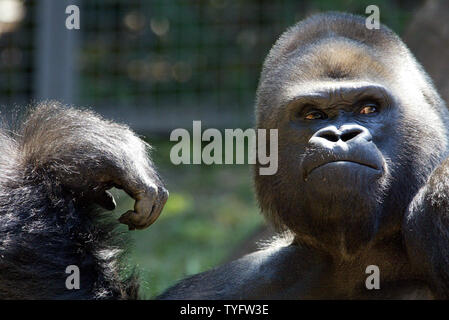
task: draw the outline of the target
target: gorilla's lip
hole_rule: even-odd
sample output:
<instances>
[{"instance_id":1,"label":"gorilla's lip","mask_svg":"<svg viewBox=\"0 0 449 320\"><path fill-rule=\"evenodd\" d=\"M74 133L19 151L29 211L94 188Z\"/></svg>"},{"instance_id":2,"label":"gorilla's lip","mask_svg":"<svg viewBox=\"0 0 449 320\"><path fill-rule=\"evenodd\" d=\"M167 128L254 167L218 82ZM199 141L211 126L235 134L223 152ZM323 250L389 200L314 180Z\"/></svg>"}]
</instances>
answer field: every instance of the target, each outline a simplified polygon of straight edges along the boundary
<instances>
[{"instance_id":1,"label":"gorilla's lip","mask_svg":"<svg viewBox=\"0 0 449 320\"><path fill-rule=\"evenodd\" d=\"M306 171L305 179L309 175L315 170L324 166L335 163L350 163L369 168L380 172L381 170L379 166L375 164L366 162L359 161L351 159L333 159L328 161L320 163L319 164L314 166L307 172Z\"/></svg>"},{"instance_id":2,"label":"gorilla's lip","mask_svg":"<svg viewBox=\"0 0 449 320\"><path fill-rule=\"evenodd\" d=\"M350 173L351 170L356 171L361 169L368 170L367 173L371 175L370 171L376 176L383 175L386 163L382 154L373 142L360 143L346 146L349 147L345 149L338 145L333 147L332 149L320 148L312 148L306 151L305 155L302 159L301 163L303 179L306 180L309 175L318 168L329 165L329 168L323 168L322 170L330 169L330 173L339 171L338 162L342 165L340 170Z\"/></svg>"},{"instance_id":3,"label":"gorilla's lip","mask_svg":"<svg viewBox=\"0 0 449 320\"><path fill-rule=\"evenodd\" d=\"M334 163L345 162L357 164L359 165L368 167L375 170L379 170L380 169L376 166L372 164L365 163L353 160L331 160L333 161L326 162L319 165L313 168L312 169L309 173L316 169L329 164Z\"/></svg>"}]
</instances>

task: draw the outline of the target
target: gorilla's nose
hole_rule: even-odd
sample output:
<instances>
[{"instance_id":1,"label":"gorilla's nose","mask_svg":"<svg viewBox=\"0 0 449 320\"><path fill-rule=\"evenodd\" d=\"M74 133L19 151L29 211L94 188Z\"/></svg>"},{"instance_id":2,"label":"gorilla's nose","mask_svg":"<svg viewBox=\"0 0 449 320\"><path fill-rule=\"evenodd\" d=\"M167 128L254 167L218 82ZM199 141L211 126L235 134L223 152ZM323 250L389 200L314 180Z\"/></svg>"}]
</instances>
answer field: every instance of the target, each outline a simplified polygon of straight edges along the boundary
<instances>
[{"instance_id":1,"label":"gorilla's nose","mask_svg":"<svg viewBox=\"0 0 449 320\"><path fill-rule=\"evenodd\" d=\"M364 127L360 125L356 124L346 124L337 129L337 127L333 126L329 126L321 129L316 132L311 138L309 142L313 144L326 144L334 142L335 143L340 140L347 143L351 142L356 139L362 139L366 141L371 141L372 137L369 131Z\"/></svg>"}]
</instances>

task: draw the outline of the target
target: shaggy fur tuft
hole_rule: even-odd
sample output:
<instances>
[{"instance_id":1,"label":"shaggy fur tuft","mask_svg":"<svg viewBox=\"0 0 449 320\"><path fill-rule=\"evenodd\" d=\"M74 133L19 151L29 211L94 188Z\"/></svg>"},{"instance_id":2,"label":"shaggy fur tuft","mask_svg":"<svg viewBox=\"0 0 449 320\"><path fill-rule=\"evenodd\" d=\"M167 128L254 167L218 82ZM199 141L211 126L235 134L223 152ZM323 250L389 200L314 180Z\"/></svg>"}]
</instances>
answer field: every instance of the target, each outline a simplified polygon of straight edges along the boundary
<instances>
[{"instance_id":1,"label":"shaggy fur tuft","mask_svg":"<svg viewBox=\"0 0 449 320\"><path fill-rule=\"evenodd\" d=\"M91 195L102 192L115 185L104 178L111 172L119 176L126 173L125 180L135 181L143 171L155 180L159 180L147 155L148 146L127 127L104 120L92 112L68 108L54 102L40 104L32 109L18 130L8 131L4 125L0 130L0 299L136 299L138 294L138 284L135 272L131 271L125 276L122 271L126 269L122 259L128 241L126 235L115 230L119 224L97 208ZM69 275L64 272L69 265L79 266L81 282L79 290L68 290L65 286L66 279Z\"/></svg>"}]
</instances>

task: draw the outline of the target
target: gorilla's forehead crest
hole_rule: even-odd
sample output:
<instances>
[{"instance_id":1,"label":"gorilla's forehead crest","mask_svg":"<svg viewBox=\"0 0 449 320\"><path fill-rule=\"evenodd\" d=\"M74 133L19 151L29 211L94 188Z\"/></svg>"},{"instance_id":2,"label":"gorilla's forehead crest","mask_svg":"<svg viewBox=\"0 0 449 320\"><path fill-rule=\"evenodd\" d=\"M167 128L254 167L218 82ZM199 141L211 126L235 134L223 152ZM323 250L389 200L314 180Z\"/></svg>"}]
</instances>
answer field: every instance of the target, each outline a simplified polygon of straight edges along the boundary
<instances>
[{"instance_id":1,"label":"gorilla's forehead crest","mask_svg":"<svg viewBox=\"0 0 449 320\"><path fill-rule=\"evenodd\" d=\"M359 42L344 37L340 37L335 39L327 38L299 47L289 53L286 57L285 63L278 66L278 72L282 73L286 81L295 83L302 82L307 82L313 79L317 79L324 80L329 79L333 81L338 80L349 80L353 79L362 80L375 80L379 82L392 77L390 66L391 59L379 54L376 49Z\"/></svg>"},{"instance_id":2,"label":"gorilla's forehead crest","mask_svg":"<svg viewBox=\"0 0 449 320\"><path fill-rule=\"evenodd\" d=\"M267 64L272 64L286 57L292 52L300 48L310 45L315 45L328 39L334 44L352 41L383 51L387 51L396 53L401 52L406 52L407 49L398 36L388 28L382 25L380 29L376 29L370 30L366 28L365 21L362 17L341 13L335 13L331 14L320 14L312 16L300 22L286 31L275 44L269 54L265 62Z\"/></svg>"}]
</instances>

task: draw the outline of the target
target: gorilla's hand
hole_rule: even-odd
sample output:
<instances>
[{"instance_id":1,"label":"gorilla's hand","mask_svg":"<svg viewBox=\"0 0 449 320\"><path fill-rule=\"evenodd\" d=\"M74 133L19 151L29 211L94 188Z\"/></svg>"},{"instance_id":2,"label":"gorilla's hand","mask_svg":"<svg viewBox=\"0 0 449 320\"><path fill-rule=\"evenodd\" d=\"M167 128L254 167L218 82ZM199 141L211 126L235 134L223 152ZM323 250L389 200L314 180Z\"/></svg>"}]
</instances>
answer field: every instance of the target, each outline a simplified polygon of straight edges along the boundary
<instances>
[{"instance_id":1,"label":"gorilla's hand","mask_svg":"<svg viewBox=\"0 0 449 320\"><path fill-rule=\"evenodd\" d=\"M159 178L153 179L148 179L148 177L139 182L129 180L124 183L123 188L129 195L135 199L134 210L129 210L120 217L119 221L124 224L128 225L130 230L137 229L142 229L147 227L154 223L161 213L164 206L168 198L168 192L161 182Z\"/></svg>"},{"instance_id":2,"label":"gorilla's hand","mask_svg":"<svg viewBox=\"0 0 449 320\"><path fill-rule=\"evenodd\" d=\"M158 218L168 197L168 193L149 158L148 153L149 146L132 132L128 127L105 120L92 112L64 107L57 103L44 103L32 110L22 129L23 160L24 172L46 178L52 185L58 185L72 193L74 198L79 205L85 205L91 203L96 203L109 210L115 209L115 202L111 194L106 190L115 187L122 189L136 200L134 209L123 214L120 218L120 222L128 225L130 229L142 229L148 227Z\"/></svg>"},{"instance_id":3,"label":"gorilla's hand","mask_svg":"<svg viewBox=\"0 0 449 320\"><path fill-rule=\"evenodd\" d=\"M97 191L92 193L92 200L109 211L115 209L115 201L112 195L106 189L112 185L117 188L122 189L135 200L134 210L129 210L120 217L119 221L124 224L128 225L130 230L146 228L156 221L160 214L168 198L168 193L158 175L149 168L140 168L139 172L115 170L102 170L106 168L97 168L101 176L97 181L103 181L99 186L92 189ZM133 163L130 167L139 167L143 163ZM133 158L126 161L131 162L140 161L143 159L137 159Z\"/></svg>"},{"instance_id":4,"label":"gorilla's hand","mask_svg":"<svg viewBox=\"0 0 449 320\"><path fill-rule=\"evenodd\" d=\"M427 183L418 193L414 198L409 207L403 223L403 233L408 254L411 262L418 273L431 283L433 291L436 292L439 298L449 298L449 254L448 250L449 246L449 158L433 171Z\"/></svg>"}]
</instances>

